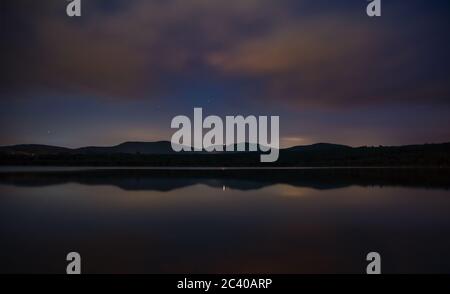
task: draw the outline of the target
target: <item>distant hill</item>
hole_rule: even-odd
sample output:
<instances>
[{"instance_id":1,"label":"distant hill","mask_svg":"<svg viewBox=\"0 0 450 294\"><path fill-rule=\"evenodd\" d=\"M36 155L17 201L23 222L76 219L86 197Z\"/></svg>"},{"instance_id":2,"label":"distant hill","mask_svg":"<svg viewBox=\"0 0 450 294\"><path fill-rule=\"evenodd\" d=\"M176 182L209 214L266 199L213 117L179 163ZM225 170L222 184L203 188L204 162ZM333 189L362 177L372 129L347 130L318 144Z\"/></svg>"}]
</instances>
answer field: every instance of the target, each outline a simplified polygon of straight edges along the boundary
<instances>
[{"instance_id":1,"label":"distant hill","mask_svg":"<svg viewBox=\"0 0 450 294\"><path fill-rule=\"evenodd\" d=\"M333 152L338 151L347 151L351 149L352 149L352 147L344 145L335 144L323 143L315 143L317 144L308 145L296 146L285 149L286 151L291 152L299 152L318 151L325 152L329 151Z\"/></svg>"},{"instance_id":2,"label":"distant hill","mask_svg":"<svg viewBox=\"0 0 450 294\"><path fill-rule=\"evenodd\" d=\"M24 144L22 145L17 145L0 147L0 154L13 154L34 155L55 154L59 154L68 153L72 150L68 148L52 146L35 144Z\"/></svg>"},{"instance_id":3,"label":"distant hill","mask_svg":"<svg viewBox=\"0 0 450 294\"><path fill-rule=\"evenodd\" d=\"M71 153L76 154L121 154L119 153L128 154L167 154L174 153L171 146L171 142L167 141L160 141L156 142L125 142L121 144L115 146L107 147L84 147L76 149L70 150Z\"/></svg>"},{"instance_id":4,"label":"distant hill","mask_svg":"<svg viewBox=\"0 0 450 294\"><path fill-rule=\"evenodd\" d=\"M419 166L450 167L450 143L399 146L353 147L343 145L323 143L301 146L297 146L280 150L279 161L272 163L260 163L260 152L174 152L171 147L171 143L167 141L157 142L126 142L115 146L105 147L85 147L73 149L53 146L39 145L17 145L0 147L0 165L82 165L105 166L239 166L375 166ZM245 143L248 150L248 143Z\"/></svg>"},{"instance_id":5,"label":"distant hill","mask_svg":"<svg viewBox=\"0 0 450 294\"><path fill-rule=\"evenodd\" d=\"M126 142L113 146L90 146L78 148L68 148L45 145L34 145L30 144L16 145L0 147L0 154L48 155L78 154L91 155L123 154L138 154L149 155L154 154L158 155L163 154L171 154L178 153L172 150L171 142L167 141L159 141L155 142ZM250 144L248 143L242 143L233 145L235 152L240 147L248 151ZM254 144L254 148L259 149L259 145ZM227 146L223 145L223 150L225 150Z\"/></svg>"}]
</instances>

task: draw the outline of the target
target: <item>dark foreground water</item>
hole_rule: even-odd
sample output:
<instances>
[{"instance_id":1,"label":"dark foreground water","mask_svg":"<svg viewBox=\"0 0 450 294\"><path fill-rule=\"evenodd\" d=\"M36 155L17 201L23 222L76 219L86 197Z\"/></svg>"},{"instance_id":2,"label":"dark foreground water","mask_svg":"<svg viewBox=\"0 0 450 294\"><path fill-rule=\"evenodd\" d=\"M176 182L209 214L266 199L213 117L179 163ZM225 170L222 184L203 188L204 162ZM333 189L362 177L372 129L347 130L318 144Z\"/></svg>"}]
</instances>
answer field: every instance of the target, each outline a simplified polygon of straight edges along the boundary
<instances>
[{"instance_id":1,"label":"dark foreground water","mask_svg":"<svg viewBox=\"0 0 450 294\"><path fill-rule=\"evenodd\" d=\"M450 171L445 169L320 169L276 170L192 170L100 169L94 170L66 169L4 169L0 170L0 273L65 273L67 252L76 251L81 254L83 273L365 273L367 252L378 251L382 258L382 271L386 273L450 273Z\"/></svg>"}]
</instances>

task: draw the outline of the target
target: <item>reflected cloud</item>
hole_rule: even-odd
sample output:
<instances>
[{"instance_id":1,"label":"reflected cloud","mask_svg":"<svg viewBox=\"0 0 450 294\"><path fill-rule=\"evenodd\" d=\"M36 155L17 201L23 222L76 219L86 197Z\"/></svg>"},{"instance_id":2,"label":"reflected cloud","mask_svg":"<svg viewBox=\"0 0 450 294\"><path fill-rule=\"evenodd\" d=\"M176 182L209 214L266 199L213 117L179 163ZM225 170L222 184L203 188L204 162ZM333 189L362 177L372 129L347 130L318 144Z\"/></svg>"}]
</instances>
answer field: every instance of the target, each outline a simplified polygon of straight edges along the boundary
<instances>
[{"instance_id":1,"label":"reflected cloud","mask_svg":"<svg viewBox=\"0 0 450 294\"><path fill-rule=\"evenodd\" d=\"M28 187L46 186L76 182L85 185L110 185L118 187L124 190L143 191L159 191L166 192L195 185L203 185L220 190L240 190L244 191L255 190L282 184L281 192L287 195L296 195L300 192L297 188L304 188L320 190L343 188L354 185L363 186L396 186L450 189L450 169L374 168L342 168L278 169L209 169L125 169L73 169L69 168L58 171L39 171L36 167L27 171L20 171L0 172L0 184Z\"/></svg>"}]
</instances>

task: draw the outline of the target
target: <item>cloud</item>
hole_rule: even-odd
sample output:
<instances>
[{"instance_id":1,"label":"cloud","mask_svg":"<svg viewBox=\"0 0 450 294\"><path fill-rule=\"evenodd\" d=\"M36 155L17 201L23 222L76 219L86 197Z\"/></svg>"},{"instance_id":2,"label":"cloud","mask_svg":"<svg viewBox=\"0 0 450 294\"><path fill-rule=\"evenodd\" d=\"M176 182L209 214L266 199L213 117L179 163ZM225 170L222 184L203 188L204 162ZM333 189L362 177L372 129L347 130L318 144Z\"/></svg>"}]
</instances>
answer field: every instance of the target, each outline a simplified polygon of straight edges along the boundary
<instances>
[{"instance_id":1,"label":"cloud","mask_svg":"<svg viewBox=\"0 0 450 294\"><path fill-rule=\"evenodd\" d=\"M177 87L172 81L196 74L197 68L203 66L202 56L210 47L223 46L227 42L235 41L237 32L246 25L258 27L257 22L265 22L268 11L266 7L267 1L245 0L230 4L225 1L203 1L199 0L183 1L149 1L133 0L112 11L103 6L87 1L83 2L83 16L79 18L68 18L65 14L65 2L43 1L41 5L34 4L26 5L24 1L9 2L4 13L10 16L5 20L6 30L1 33L7 39L2 48L6 76L1 85L2 90L30 90L43 89L87 95L128 98L147 98L162 93L171 92ZM20 29L24 38L20 38L14 33Z\"/></svg>"},{"instance_id":2,"label":"cloud","mask_svg":"<svg viewBox=\"0 0 450 294\"><path fill-rule=\"evenodd\" d=\"M348 107L356 105L415 102L449 103L449 90L448 57L444 53L449 46L448 37L438 35L443 30L425 22L410 26L413 22L406 20L402 23L391 21L388 16L376 22L364 16L364 9L356 15L323 2L312 14L306 8L318 1L220 0L178 0L156 1L132 0L124 2L110 1L83 1L83 17L78 19L65 16L65 1L41 1L30 4L28 0L8 1L4 11L2 38L6 41L1 44L3 69L0 84L0 93L17 93L41 91L123 99L155 99L182 91L180 85L206 75L219 79L235 81L235 86L250 99L267 101L288 107Z\"/></svg>"},{"instance_id":3,"label":"cloud","mask_svg":"<svg viewBox=\"0 0 450 294\"><path fill-rule=\"evenodd\" d=\"M276 103L285 102L289 105L304 107L343 107L404 102L449 102L450 98L449 73L439 73L432 65L438 57L433 55L435 49L415 47L411 48L410 40L403 38L401 30L392 29L383 24L375 25L335 15L319 18L309 18L296 22L282 24L266 34L261 35L210 54L207 58L209 64L228 76L239 76L252 79L266 86L259 90L259 95ZM448 58L439 61L448 64Z\"/></svg>"}]
</instances>

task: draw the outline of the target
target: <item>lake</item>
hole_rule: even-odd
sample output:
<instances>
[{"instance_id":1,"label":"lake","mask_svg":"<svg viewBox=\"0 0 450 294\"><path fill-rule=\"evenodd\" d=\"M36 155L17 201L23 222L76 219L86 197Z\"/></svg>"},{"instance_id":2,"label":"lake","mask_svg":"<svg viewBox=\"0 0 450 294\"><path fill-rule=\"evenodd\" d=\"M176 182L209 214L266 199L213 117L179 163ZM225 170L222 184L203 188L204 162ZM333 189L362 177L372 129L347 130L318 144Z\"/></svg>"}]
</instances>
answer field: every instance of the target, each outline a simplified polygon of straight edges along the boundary
<instances>
[{"instance_id":1,"label":"lake","mask_svg":"<svg viewBox=\"0 0 450 294\"><path fill-rule=\"evenodd\" d=\"M365 273L367 253L374 251L381 253L383 273L450 273L450 169L372 168L269 169L216 169L76 168L6 168L0 168L0 273L65 273L67 253L73 251L81 253L83 273Z\"/></svg>"}]
</instances>

